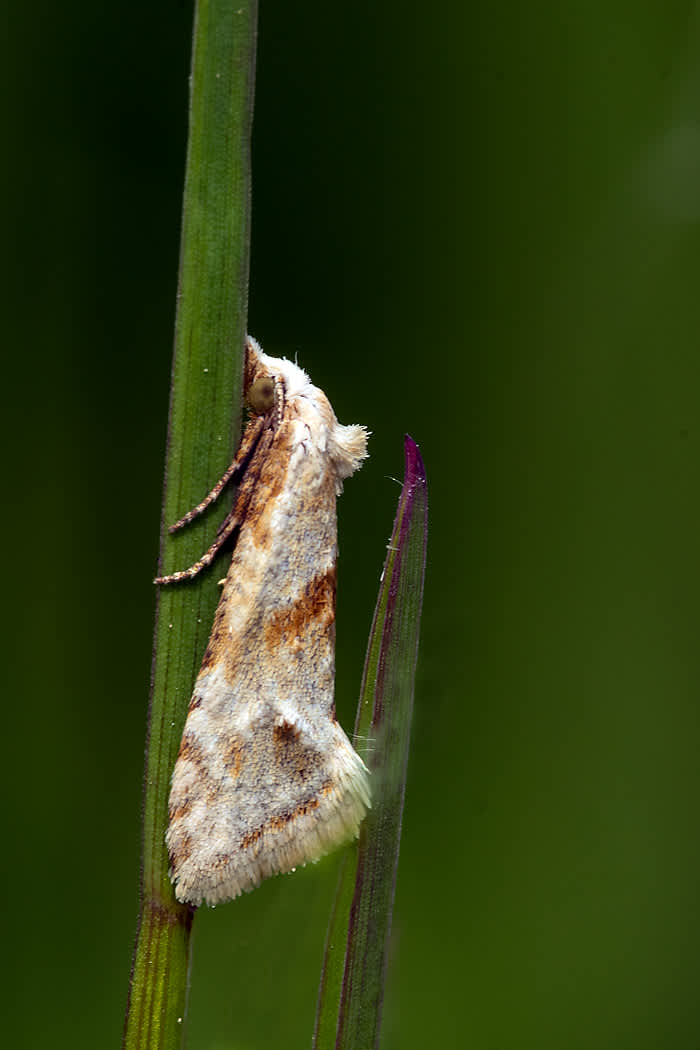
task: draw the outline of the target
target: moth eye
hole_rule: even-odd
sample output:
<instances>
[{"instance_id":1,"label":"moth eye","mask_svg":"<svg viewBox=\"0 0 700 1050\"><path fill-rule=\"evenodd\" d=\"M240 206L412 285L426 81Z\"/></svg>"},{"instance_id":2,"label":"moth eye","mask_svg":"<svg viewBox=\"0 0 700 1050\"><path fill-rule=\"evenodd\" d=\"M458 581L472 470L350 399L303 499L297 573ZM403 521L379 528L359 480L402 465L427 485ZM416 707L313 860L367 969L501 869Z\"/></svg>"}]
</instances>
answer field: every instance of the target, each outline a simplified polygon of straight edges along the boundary
<instances>
[{"instance_id":1,"label":"moth eye","mask_svg":"<svg viewBox=\"0 0 700 1050\"><path fill-rule=\"evenodd\" d=\"M255 412L260 415L266 413L274 406L276 398L274 380L270 377L263 377L252 383L246 395L248 402Z\"/></svg>"}]
</instances>

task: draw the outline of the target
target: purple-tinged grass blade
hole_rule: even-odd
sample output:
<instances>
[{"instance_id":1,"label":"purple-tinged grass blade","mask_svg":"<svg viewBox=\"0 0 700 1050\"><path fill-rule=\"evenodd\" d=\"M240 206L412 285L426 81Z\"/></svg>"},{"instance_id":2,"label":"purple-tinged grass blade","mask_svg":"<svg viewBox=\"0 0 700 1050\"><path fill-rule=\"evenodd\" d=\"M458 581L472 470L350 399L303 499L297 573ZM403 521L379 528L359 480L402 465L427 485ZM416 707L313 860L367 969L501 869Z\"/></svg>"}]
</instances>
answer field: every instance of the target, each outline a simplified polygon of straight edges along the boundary
<instances>
[{"instance_id":1,"label":"purple-tinged grass blade","mask_svg":"<svg viewBox=\"0 0 700 1050\"><path fill-rule=\"evenodd\" d=\"M405 477L383 574L368 647L355 731L358 741L368 740L366 761L371 770L372 808L362 826L359 841L348 849L340 875L333 913L329 925L313 1042L314 1050L370 1050L378 1045L386 964L398 861L426 558L427 524L427 488L423 462L415 442L407 435L405 439Z\"/></svg>"}]
</instances>

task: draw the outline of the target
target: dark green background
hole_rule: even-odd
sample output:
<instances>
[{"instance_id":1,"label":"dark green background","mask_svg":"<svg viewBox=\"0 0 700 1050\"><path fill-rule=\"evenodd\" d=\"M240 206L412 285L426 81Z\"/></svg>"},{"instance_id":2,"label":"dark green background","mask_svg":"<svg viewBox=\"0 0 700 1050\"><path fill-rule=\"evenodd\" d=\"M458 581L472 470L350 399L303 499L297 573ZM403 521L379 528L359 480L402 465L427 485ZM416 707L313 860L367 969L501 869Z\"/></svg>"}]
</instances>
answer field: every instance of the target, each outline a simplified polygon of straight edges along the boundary
<instances>
[{"instance_id":1,"label":"dark green background","mask_svg":"<svg viewBox=\"0 0 700 1050\"><path fill-rule=\"evenodd\" d=\"M404 431L419 441L430 477L431 526L423 635L383 1038L384 1048L694 1050L700 1043L699 969L700 507L700 11L680 0L440 5L262 2L254 147L254 201L250 328L269 352L294 354L331 397L341 420L370 426L372 456L341 499L338 705L350 726L379 574L398 494ZM141 785L186 127L191 5L157 0L149 4L18 4L8 16L2 196L6 209L3 332L6 676L3 1033L11 1046L109 1047L119 1042L137 908ZM189 1045L197 1050L254 1050L308 1046L336 858L196 918Z\"/></svg>"}]
</instances>

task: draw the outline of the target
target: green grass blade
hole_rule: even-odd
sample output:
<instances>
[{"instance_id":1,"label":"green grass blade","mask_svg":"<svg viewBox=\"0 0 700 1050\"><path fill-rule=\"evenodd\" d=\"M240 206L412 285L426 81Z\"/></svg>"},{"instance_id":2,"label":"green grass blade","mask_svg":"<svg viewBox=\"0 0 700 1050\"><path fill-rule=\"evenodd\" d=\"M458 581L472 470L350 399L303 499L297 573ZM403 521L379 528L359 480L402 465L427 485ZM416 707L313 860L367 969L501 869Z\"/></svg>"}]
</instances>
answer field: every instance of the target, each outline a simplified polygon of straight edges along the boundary
<instances>
[{"instance_id":1,"label":"green grass blade","mask_svg":"<svg viewBox=\"0 0 700 1050\"><path fill-rule=\"evenodd\" d=\"M198 0L194 25L189 134L183 210L180 268L161 539L161 572L189 566L212 541L219 516L211 515L171 539L166 528L200 500L231 460L240 432L240 413L249 262L250 198L250 136L252 119L257 0ZM175 901L167 871L168 863L164 842L169 784L191 691L218 598L216 569L191 584L158 589L144 794L141 903L122 1046L131 1050L161 1050L181 1046L185 1012L192 912Z\"/></svg>"},{"instance_id":2,"label":"green grass blade","mask_svg":"<svg viewBox=\"0 0 700 1050\"><path fill-rule=\"evenodd\" d=\"M341 871L333 914L329 925L313 1043L315 1050L369 1050L378 1044L385 973L398 860L426 557L427 527L427 489L423 462L416 444L407 436L405 442L405 477L381 583L369 642L355 732L359 739L369 739L368 764L372 772L372 808L362 826L359 842L348 849Z\"/></svg>"}]
</instances>

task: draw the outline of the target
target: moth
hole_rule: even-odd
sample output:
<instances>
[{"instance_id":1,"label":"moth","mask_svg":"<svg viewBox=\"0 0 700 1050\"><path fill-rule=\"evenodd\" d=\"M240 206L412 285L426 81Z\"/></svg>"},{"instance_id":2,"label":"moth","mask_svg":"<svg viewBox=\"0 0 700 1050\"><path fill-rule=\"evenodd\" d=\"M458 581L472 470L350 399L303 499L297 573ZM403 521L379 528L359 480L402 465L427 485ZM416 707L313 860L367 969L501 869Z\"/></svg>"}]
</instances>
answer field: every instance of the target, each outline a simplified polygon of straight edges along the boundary
<instances>
[{"instance_id":1,"label":"moth","mask_svg":"<svg viewBox=\"0 0 700 1050\"><path fill-rule=\"evenodd\" d=\"M295 363L265 355L255 340L247 337L244 388L251 415L234 461L206 498L170 529L182 528L203 512L233 480L238 484L234 505L208 551L190 568L155 580L162 585L190 579L212 562L224 543L236 533L232 560L223 587L210 638L195 685L172 778L166 841L177 899L192 905L221 903L258 886L263 879L315 860L356 834L370 802L368 770L335 718L334 702L337 535L336 498L366 456L367 432L361 425L341 426L326 396Z\"/></svg>"}]
</instances>

